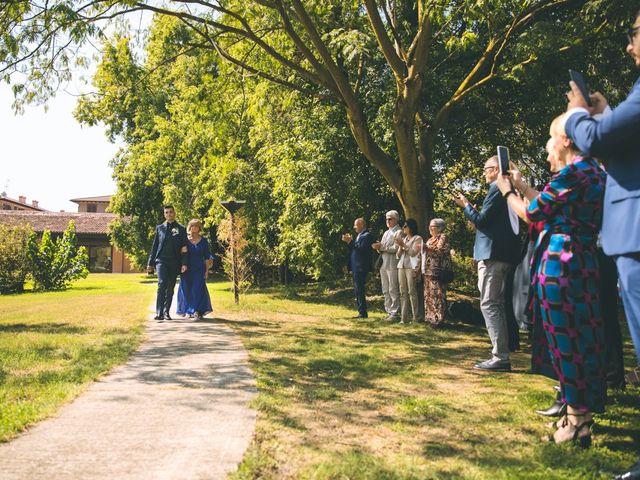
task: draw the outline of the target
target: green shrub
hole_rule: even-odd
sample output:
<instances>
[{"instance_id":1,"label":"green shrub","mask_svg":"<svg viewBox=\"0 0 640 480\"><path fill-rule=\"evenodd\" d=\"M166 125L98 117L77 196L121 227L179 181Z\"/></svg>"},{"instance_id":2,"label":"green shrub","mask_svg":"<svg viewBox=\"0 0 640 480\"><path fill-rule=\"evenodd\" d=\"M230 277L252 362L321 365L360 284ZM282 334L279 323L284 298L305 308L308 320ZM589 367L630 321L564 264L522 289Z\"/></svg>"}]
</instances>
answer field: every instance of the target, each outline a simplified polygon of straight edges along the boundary
<instances>
[{"instance_id":1,"label":"green shrub","mask_svg":"<svg viewBox=\"0 0 640 480\"><path fill-rule=\"evenodd\" d=\"M71 221L62 236L53 240L49 231L45 230L39 243L37 241L37 235L33 231L28 241L29 256L32 264L32 274L36 289L45 291L56 290L65 290L73 280L88 277L88 255L85 247L76 247L75 224Z\"/></svg>"},{"instance_id":2,"label":"green shrub","mask_svg":"<svg viewBox=\"0 0 640 480\"><path fill-rule=\"evenodd\" d=\"M30 263L27 244L32 230L29 226L9 226L0 224L0 293L13 293L23 291L25 279L30 270Z\"/></svg>"},{"instance_id":3,"label":"green shrub","mask_svg":"<svg viewBox=\"0 0 640 480\"><path fill-rule=\"evenodd\" d=\"M477 266L472 257L468 257L458 254L454 254L452 257L454 272L454 281L451 287L466 293L475 293L477 289Z\"/></svg>"}]
</instances>

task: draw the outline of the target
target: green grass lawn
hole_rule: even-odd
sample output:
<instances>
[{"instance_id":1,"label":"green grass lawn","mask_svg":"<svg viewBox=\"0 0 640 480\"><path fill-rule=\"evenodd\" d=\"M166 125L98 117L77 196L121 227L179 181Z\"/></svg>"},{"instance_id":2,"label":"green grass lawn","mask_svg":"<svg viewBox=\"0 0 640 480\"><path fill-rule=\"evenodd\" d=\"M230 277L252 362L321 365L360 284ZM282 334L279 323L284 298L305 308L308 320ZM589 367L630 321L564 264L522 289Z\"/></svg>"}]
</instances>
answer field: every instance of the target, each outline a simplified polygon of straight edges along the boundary
<instances>
[{"instance_id":1,"label":"green grass lawn","mask_svg":"<svg viewBox=\"0 0 640 480\"><path fill-rule=\"evenodd\" d=\"M216 320L234 327L248 350L260 391L254 406L259 410L256 438L234 478L349 479L413 479L438 478L499 479L562 479L607 478L633 463L640 445L640 390L631 388L624 392L614 392L606 414L598 416L594 432L594 446L589 450L543 442L541 438L552 433L533 409L548 406L553 401L552 380L528 374L529 352L519 352L513 356L514 373L488 373L470 369L474 362L489 357L490 346L485 329L451 321L446 329L434 331L419 325L392 325L382 321L382 312L362 321L349 318L355 313L350 289L310 286L293 289L278 288L249 292L241 298L240 307L233 304L228 284L214 283L210 285ZM624 351L630 366L633 362L631 346L628 340ZM381 312L381 298L375 298L370 312Z\"/></svg>"},{"instance_id":2,"label":"green grass lawn","mask_svg":"<svg viewBox=\"0 0 640 480\"><path fill-rule=\"evenodd\" d=\"M76 282L69 290L63 292L33 293L0 296L0 441L6 441L27 426L52 414L63 404L82 392L88 384L113 366L122 363L141 341L144 325L155 290L155 282L145 276L132 274L91 274L87 279Z\"/></svg>"},{"instance_id":3,"label":"green grass lawn","mask_svg":"<svg viewBox=\"0 0 640 480\"><path fill-rule=\"evenodd\" d=\"M606 478L634 462L640 445L640 389L614 392L606 414L598 416L592 448L584 451L569 445L559 446L540 440L551 432L533 409L547 406L553 401L552 381L528 374L529 354L521 351L513 357L515 372L489 374L469 368L477 360L487 358L490 347L485 329L451 321L446 329L433 331L417 325L392 325L382 321L382 313L374 313L368 320L355 320L351 289L325 285L255 290L243 295L239 306L234 305L228 282L209 283L215 313L206 321L227 324L240 335L248 351L260 392L254 403L259 413L255 439L233 479L414 479L437 478L496 479L563 479ZM60 405L82 392L91 381L123 361L140 342L155 290L155 280L139 275L91 275L66 292L0 296L0 440L7 440L25 427L55 412ZM627 341L624 352L630 367L633 363L631 344ZM381 298L374 297L370 312L381 312Z\"/></svg>"}]
</instances>

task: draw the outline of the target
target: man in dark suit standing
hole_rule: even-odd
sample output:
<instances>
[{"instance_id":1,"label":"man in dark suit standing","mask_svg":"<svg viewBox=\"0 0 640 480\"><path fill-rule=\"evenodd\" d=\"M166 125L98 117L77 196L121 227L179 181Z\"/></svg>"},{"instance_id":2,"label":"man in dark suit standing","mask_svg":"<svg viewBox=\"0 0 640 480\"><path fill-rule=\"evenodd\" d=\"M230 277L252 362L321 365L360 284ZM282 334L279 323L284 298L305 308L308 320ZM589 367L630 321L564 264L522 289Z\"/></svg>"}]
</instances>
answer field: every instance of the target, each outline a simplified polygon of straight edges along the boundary
<instances>
[{"instance_id":1,"label":"man in dark suit standing","mask_svg":"<svg viewBox=\"0 0 640 480\"><path fill-rule=\"evenodd\" d=\"M165 222L156 227L153 243L147 266L148 273L157 272L158 280L155 320L171 320L170 311L176 280L178 273L184 273L187 269L187 235L185 227L175 221L175 211L172 205L165 205L164 211Z\"/></svg>"},{"instance_id":2,"label":"man in dark suit standing","mask_svg":"<svg viewBox=\"0 0 640 480\"><path fill-rule=\"evenodd\" d=\"M499 173L498 156L493 156L486 161L483 170L486 182L490 187L479 213L462 194L455 197L455 202L464 209L464 215L475 227L474 260L478 261L478 285L480 292L480 305L492 345L492 359L475 364L476 369L495 371L511 371L507 323L505 312L504 295L505 281L512 264L517 262L520 248L519 241L512 228L507 204L496 184Z\"/></svg>"},{"instance_id":3,"label":"man in dark suit standing","mask_svg":"<svg viewBox=\"0 0 640 480\"><path fill-rule=\"evenodd\" d=\"M610 109L604 96L599 93L591 95L592 108L588 106L576 84L572 81L565 126L566 134L582 152L604 161L607 172L601 239L604 252L615 259L618 270L620 289L625 311L639 366L634 370L636 382L640 374L640 135L640 79L638 79L625 100L614 109ZM640 67L640 12L638 12L633 27L628 30L628 43L626 50L634 61L636 67ZM624 480L640 479L640 459L630 470L615 478ZM604 114L597 120L591 115ZM634 382L634 373L628 379Z\"/></svg>"},{"instance_id":4,"label":"man in dark suit standing","mask_svg":"<svg viewBox=\"0 0 640 480\"><path fill-rule=\"evenodd\" d=\"M348 246L350 251L349 266L351 270L353 278L356 300L359 314L356 318L368 318L366 299L365 286L367 273L371 271L372 257L372 249L373 239L366 227L366 221L362 218L357 218L354 222L354 228L357 235L355 239L348 233L342 235L342 239Z\"/></svg>"}]
</instances>

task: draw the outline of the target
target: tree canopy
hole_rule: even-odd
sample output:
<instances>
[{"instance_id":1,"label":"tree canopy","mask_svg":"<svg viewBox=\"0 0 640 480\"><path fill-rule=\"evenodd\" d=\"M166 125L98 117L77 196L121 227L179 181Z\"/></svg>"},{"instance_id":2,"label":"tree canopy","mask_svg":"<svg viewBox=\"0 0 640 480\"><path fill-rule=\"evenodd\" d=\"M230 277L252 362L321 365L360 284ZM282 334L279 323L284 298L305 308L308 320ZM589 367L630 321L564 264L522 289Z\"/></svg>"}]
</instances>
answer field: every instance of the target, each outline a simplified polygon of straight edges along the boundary
<instances>
[{"instance_id":1,"label":"tree canopy","mask_svg":"<svg viewBox=\"0 0 640 480\"><path fill-rule=\"evenodd\" d=\"M228 194L249 199L252 205L250 225L257 245L277 251L280 259L290 259L319 276L336 264L336 234L355 217L368 212L374 216L397 204L423 227L434 214L453 216L446 199L447 188L473 177L498 143L507 144L533 177L544 177L542 148L549 120L563 109L568 66L582 70L615 98L631 84L631 73L622 53L623 27L636 12L632 1L581 0L339 1L288 0L222 1L31 1L11 0L0 7L0 71L13 82L18 102L42 100L67 78L74 62L85 63L76 47L99 36L104 45L100 68L94 79L98 94L80 103L77 114L81 122L105 122L112 137L121 136L128 146L113 163L119 191L112 208L141 221L117 225L115 238L141 256L162 199L170 199L186 214L208 217L212 223L221 212L213 206ZM157 14L145 45L135 45L124 27L105 37L105 21L143 10Z\"/></svg>"}]
</instances>

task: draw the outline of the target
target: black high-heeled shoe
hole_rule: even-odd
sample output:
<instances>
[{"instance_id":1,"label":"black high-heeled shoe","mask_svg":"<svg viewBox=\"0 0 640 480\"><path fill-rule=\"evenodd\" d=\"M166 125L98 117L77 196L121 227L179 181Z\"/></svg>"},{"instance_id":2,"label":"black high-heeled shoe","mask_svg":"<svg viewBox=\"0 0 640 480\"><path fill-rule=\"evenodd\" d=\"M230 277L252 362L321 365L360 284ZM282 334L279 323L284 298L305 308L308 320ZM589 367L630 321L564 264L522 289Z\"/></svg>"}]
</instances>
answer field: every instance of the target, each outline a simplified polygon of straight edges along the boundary
<instances>
[{"instance_id":1,"label":"black high-heeled shoe","mask_svg":"<svg viewBox=\"0 0 640 480\"><path fill-rule=\"evenodd\" d=\"M554 387L556 390L556 398L553 404L549 408L542 410L535 410L535 412L541 415L549 417L560 417L566 414L566 405L561 399L561 393L559 388Z\"/></svg>"},{"instance_id":2,"label":"black high-heeled shoe","mask_svg":"<svg viewBox=\"0 0 640 480\"><path fill-rule=\"evenodd\" d=\"M566 404L557 398L552 405L548 408L544 410L535 410L536 413L547 417L560 417L566 414Z\"/></svg>"}]
</instances>

